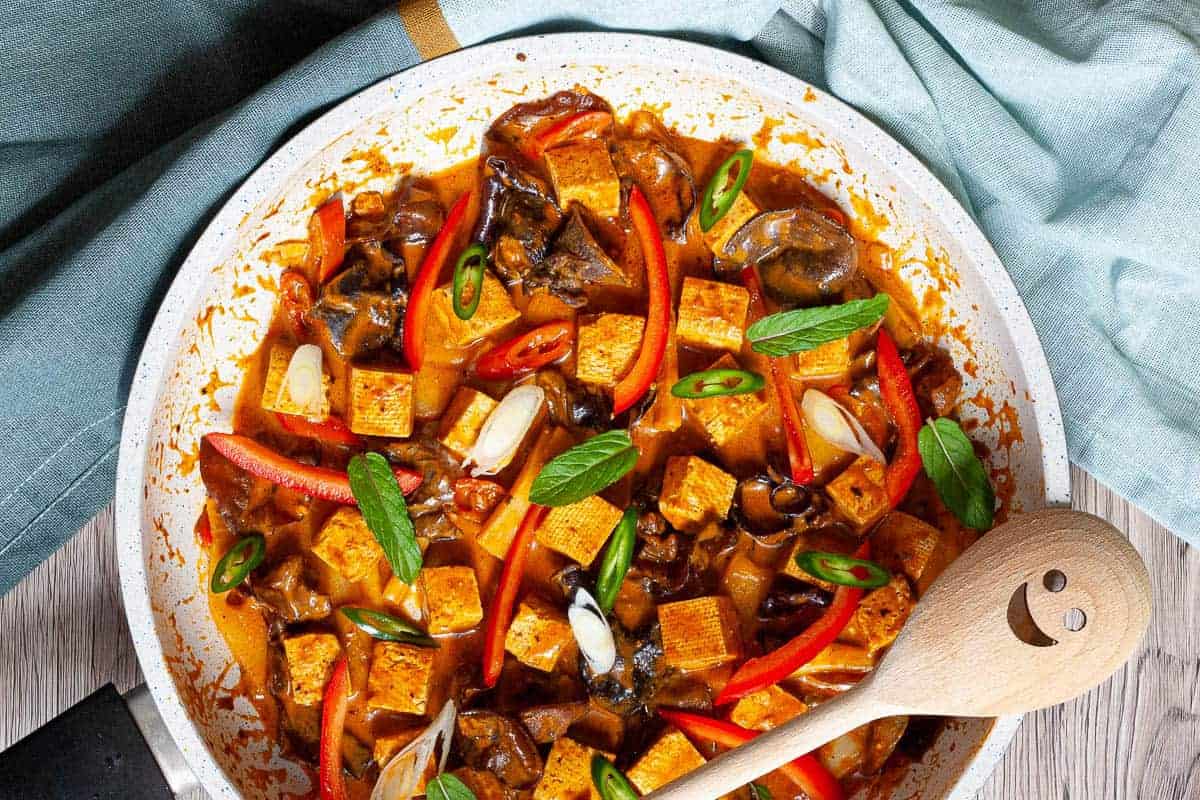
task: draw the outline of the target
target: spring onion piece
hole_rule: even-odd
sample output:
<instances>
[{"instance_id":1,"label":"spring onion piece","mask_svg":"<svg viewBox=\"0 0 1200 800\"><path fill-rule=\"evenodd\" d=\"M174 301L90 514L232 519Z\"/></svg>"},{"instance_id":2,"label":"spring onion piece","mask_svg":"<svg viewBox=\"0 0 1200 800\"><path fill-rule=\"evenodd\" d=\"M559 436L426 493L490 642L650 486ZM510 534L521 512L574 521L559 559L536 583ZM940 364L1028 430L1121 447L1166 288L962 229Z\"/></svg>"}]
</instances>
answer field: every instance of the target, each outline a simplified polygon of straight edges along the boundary
<instances>
[{"instance_id":1,"label":"spring onion piece","mask_svg":"<svg viewBox=\"0 0 1200 800\"><path fill-rule=\"evenodd\" d=\"M290 397L290 405L296 406L303 415L310 418L323 418L327 413L326 382L322 367L322 352L319 346L312 344L302 344L294 351L279 389L279 401L285 405Z\"/></svg>"},{"instance_id":2,"label":"spring onion piece","mask_svg":"<svg viewBox=\"0 0 1200 800\"><path fill-rule=\"evenodd\" d=\"M437 716L425 731L387 761L386 765L380 764L380 774L369 800L409 800L419 794L417 790L419 783L436 751L439 755L438 772L444 771L454 733L457 709L453 701L447 701Z\"/></svg>"},{"instance_id":3,"label":"spring onion piece","mask_svg":"<svg viewBox=\"0 0 1200 800\"><path fill-rule=\"evenodd\" d=\"M707 232L728 212L747 181L753 161L754 154L752 150L744 149L735 152L724 162L718 168L705 190L700 208L699 218L702 231ZM740 169L730 185L729 183L730 172L736 164Z\"/></svg>"},{"instance_id":4,"label":"spring onion piece","mask_svg":"<svg viewBox=\"0 0 1200 800\"><path fill-rule=\"evenodd\" d=\"M251 534L241 539L223 555L214 568L210 582L210 588L213 593L224 593L239 585L265 558L266 544L264 537L260 534Z\"/></svg>"},{"instance_id":5,"label":"spring onion piece","mask_svg":"<svg viewBox=\"0 0 1200 800\"><path fill-rule=\"evenodd\" d=\"M603 612L589 592L582 587L577 589L572 604L568 610L568 619L580 650L592 671L597 674L608 673L613 667L616 660L616 648L611 628Z\"/></svg>"},{"instance_id":6,"label":"spring onion piece","mask_svg":"<svg viewBox=\"0 0 1200 800\"><path fill-rule=\"evenodd\" d=\"M885 456L853 414L826 394L816 389L807 389L802 397L801 408L808 426L830 444L844 451L867 457L881 464L887 463Z\"/></svg>"},{"instance_id":7,"label":"spring onion piece","mask_svg":"<svg viewBox=\"0 0 1200 800\"><path fill-rule=\"evenodd\" d=\"M599 570L597 581L597 597L598 605L605 614L611 612L623 580L631 565L636 538L638 514L636 508L631 507L626 510L614 529L604 552Z\"/></svg>"},{"instance_id":8,"label":"spring onion piece","mask_svg":"<svg viewBox=\"0 0 1200 800\"><path fill-rule=\"evenodd\" d=\"M437 642L423 631L409 623L397 617L371 609L355 607L342 607L339 612L360 629L376 639L387 641L402 642L422 647L438 648Z\"/></svg>"},{"instance_id":9,"label":"spring onion piece","mask_svg":"<svg viewBox=\"0 0 1200 800\"><path fill-rule=\"evenodd\" d=\"M490 413L481 430L463 466L475 465L470 474L474 477L496 474L510 463L529 430L538 419L545 402L545 391L532 383L513 388Z\"/></svg>"},{"instance_id":10,"label":"spring onion piece","mask_svg":"<svg viewBox=\"0 0 1200 800\"><path fill-rule=\"evenodd\" d=\"M467 248L460 256L456 263L453 276L452 307L457 317L463 320L468 320L475 314L480 301L487 258L487 250L483 244L477 243Z\"/></svg>"},{"instance_id":11,"label":"spring onion piece","mask_svg":"<svg viewBox=\"0 0 1200 800\"><path fill-rule=\"evenodd\" d=\"M765 384L763 376L757 373L740 369L718 368L691 373L672 386L671 394L677 397L688 399L695 399L751 393L762 389Z\"/></svg>"},{"instance_id":12,"label":"spring onion piece","mask_svg":"<svg viewBox=\"0 0 1200 800\"><path fill-rule=\"evenodd\" d=\"M890 573L885 568L874 562L849 556L844 554L816 551L805 551L795 555L795 562L804 571L815 578L838 585L864 589L875 588L885 585L890 581Z\"/></svg>"},{"instance_id":13,"label":"spring onion piece","mask_svg":"<svg viewBox=\"0 0 1200 800\"><path fill-rule=\"evenodd\" d=\"M598 753L593 756L591 763L591 773L593 783L602 800L637 800L638 796L625 776L604 756Z\"/></svg>"}]
</instances>

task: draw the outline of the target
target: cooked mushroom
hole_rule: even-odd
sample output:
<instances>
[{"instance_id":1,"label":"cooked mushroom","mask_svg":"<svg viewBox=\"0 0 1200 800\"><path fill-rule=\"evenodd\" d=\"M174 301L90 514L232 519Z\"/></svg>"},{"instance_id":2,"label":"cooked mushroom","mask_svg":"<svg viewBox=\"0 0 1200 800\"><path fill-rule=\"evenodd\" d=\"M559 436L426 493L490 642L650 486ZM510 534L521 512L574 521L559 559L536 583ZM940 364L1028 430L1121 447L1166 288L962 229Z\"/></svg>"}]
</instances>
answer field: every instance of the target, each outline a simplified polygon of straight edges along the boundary
<instances>
[{"instance_id":1,"label":"cooked mushroom","mask_svg":"<svg viewBox=\"0 0 1200 800\"><path fill-rule=\"evenodd\" d=\"M485 144L490 152L499 149L511 148L518 151L524 151L532 135L549 124L553 120L560 120L585 111L611 111L610 106L601 98L585 91L563 91L541 100L516 105L496 119L485 136Z\"/></svg>"},{"instance_id":2,"label":"cooked mushroom","mask_svg":"<svg viewBox=\"0 0 1200 800\"><path fill-rule=\"evenodd\" d=\"M292 554L271 571L262 582L255 582L255 593L258 599L270 607L286 622L293 623L322 619L329 616L332 609L329 597L319 593L305 582L303 558Z\"/></svg>"},{"instance_id":3,"label":"cooked mushroom","mask_svg":"<svg viewBox=\"0 0 1200 800\"><path fill-rule=\"evenodd\" d=\"M531 786L541 775L543 763L534 741L521 723L506 716L489 711L478 710L459 713L456 723L458 735L455 742L467 766L489 770L508 786L519 789Z\"/></svg>"},{"instance_id":4,"label":"cooked mushroom","mask_svg":"<svg viewBox=\"0 0 1200 800\"><path fill-rule=\"evenodd\" d=\"M322 287L320 295L310 314L339 356L351 359L381 348L397 335L407 298L403 263L377 243L360 245L354 249L356 260Z\"/></svg>"},{"instance_id":5,"label":"cooked mushroom","mask_svg":"<svg viewBox=\"0 0 1200 800\"><path fill-rule=\"evenodd\" d=\"M552 198L552 193L545 182L518 165L514 159L490 155L484 162L480 216L472 239L492 246L491 261L502 278L510 284L522 280L527 272L543 261L548 251L551 236L560 224L562 216Z\"/></svg>"},{"instance_id":6,"label":"cooked mushroom","mask_svg":"<svg viewBox=\"0 0 1200 800\"><path fill-rule=\"evenodd\" d=\"M614 144L614 163L620 175L635 182L646 195L657 219L664 228L675 235L681 231L696 202L696 190L694 180L687 162L675 151L671 136L656 116L646 110L632 113L627 128L633 138L622 138Z\"/></svg>"},{"instance_id":7,"label":"cooked mushroom","mask_svg":"<svg viewBox=\"0 0 1200 800\"><path fill-rule=\"evenodd\" d=\"M572 307L580 307L587 303L586 288L591 285L625 286L629 284L621 269L596 241L577 208L571 210L561 230L555 238L549 254L543 261L533 262L524 275L524 289L527 294L538 288L545 288Z\"/></svg>"}]
</instances>

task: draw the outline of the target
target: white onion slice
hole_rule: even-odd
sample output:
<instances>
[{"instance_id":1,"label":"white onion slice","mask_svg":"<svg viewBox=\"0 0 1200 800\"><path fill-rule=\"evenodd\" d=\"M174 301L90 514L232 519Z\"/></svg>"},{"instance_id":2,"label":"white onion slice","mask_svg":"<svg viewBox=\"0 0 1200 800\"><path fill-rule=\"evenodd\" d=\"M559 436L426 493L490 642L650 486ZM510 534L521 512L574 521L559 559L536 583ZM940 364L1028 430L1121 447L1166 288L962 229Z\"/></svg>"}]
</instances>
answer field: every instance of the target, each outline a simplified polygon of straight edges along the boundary
<instances>
[{"instance_id":1,"label":"white onion slice","mask_svg":"<svg viewBox=\"0 0 1200 800\"><path fill-rule=\"evenodd\" d=\"M530 428L538 418L545 399L544 389L535 385L527 384L512 389L492 411L483 425L471 451L463 466L474 464L471 474L475 476L497 474L512 460Z\"/></svg>"},{"instance_id":2,"label":"white onion slice","mask_svg":"<svg viewBox=\"0 0 1200 800\"><path fill-rule=\"evenodd\" d=\"M812 388L805 390L801 405L807 424L824 439L834 446L845 451L868 457L880 463L886 463L885 456L874 442L854 415L823 392Z\"/></svg>"},{"instance_id":3,"label":"white onion slice","mask_svg":"<svg viewBox=\"0 0 1200 800\"><path fill-rule=\"evenodd\" d=\"M616 647L611 627L593 596L586 589L579 587L576 592L572 605L568 608L568 618L577 643L591 670L597 674L608 673L616 663Z\"/></svg>"},{"instance_id":4,"label":"white onion slice","mask_svg":"<svg viewBox=\"0 0 1200 800\"><path fill-rule=\"evenodd\" d=\"M322 367L322 352L319 346L312 344L303 344L295 349L279 389L281 400L288 398L305 416L320 417L325 416L325 385Z\"/></svg>"},{"instance_id":5,"label":"white onion slice","mask_svg":"<svg viewBox=\"0 0 1200 800\"><path fill-rule=\"evenodd\" d=\"M452 700L447 701L437 716L425 731L390 759L385 766L381 766L381 772L369 800L409 800L416 795L418 785L436 748L440 750L438 773L444 770L453 736L456 716L456 706Z\"/></svg>"}]
</instances>

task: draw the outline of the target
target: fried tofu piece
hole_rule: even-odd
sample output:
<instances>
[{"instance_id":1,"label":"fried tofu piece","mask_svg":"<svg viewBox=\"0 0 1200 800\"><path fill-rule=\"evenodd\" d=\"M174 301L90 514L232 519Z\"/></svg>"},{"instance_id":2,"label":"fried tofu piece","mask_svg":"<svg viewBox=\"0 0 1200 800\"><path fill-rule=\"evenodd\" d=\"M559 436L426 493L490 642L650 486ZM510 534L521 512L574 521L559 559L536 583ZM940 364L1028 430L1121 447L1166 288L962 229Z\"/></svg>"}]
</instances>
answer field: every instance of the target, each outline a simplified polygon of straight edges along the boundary
<instances>
[{"instance_id":1,"label":"fried tofu piece","mask_svg":"<svg viewBox=\"0 0 1200 800\"><path fill-rule=\"evenodd\" d=\"M754 692L739 699L730 712L729 719L736 724L750 730L766 731L778 726L807 711L809 706L775 684L764 689Z\"/></svg>"},{"instance_id":2,"label":"fried tofu piece","mask_svg":"<svg viewBox=\"0 0 1200 800\"><path fill-rule=\"evenodd\" d=\"M721 596L708 596L687 600L663 604L658 607L658 616L661 628L664 661L669 665L684 670L698 670L718 666L737 659L741 652L739 626L736 611L728 598Z\"/></svg>"},{"instance_id":3,"label":"fried tofu piece","mask_svg":"<svg viewBox=\"0 0 1200 800\"><path fill-rule=\"evenodd\" d=\"M748 221L759 213L760 209L747 195L745 191L739 192L727 213L707 232L703 234L703 238L713 253L719 255L730 237Z\"/></svg>"},{"instance_id":4,"label":"fried tofu piece","mask_svg":"<svg viewBox=\"0 0 1200 800\"><path fill-rule=\"evenodd\" d=\"M691 277L686 277L683 282L676 326L677 340L683 345L705 349L724 350L736 353L741 349L746 322L749 299L748 291L741 286Z\"/></svg>"},{"instance_id":5,"label":"fried tofu piece","mask_svg":"<svg viewBox=\"0 0 1200 800\"><path fill-rule=\"evenodd\" d=\"M623 511L595 494L566 506L552 507L535 533L538 543L574 560L585 567L590 565L610 535L622 515Z\"/></svg>"},{"instance_id":6,"label":"fried tofu piece","mask_svg":"<svg viewBox=\"0 0 1200 800\"><path fill-rule=\"evenodd\" d=\"M572 202L577 202L601 218L613 218L620 214L620 182L604 139L588 138L547 150L544 154L545 162L553 184L559 207L566 210Z\"/></svg>"},{"instance_id":7,"label":"fried tofu piece","mask_svg":"<svg viewBox=\"0 0 1200 800\"><path fill-rule=\"evenodd\" d=\"M603 313L589 321L582 322L578 328L576 367L576 378L586 384L612 389L632 367L640 351L644 324L643 317L621 314Z\"/></svg>"},{"instance_id":8,"label":"fried tofu piece","mask_svg":"<svg viewBox=\"0 0 1200 800\"><path fill-rule=\"evenodd\" d=\"M276 344L271 347L260 405L264 410L291 415L310 416L310 412L306 408L294 402L287 391L282 391L284 382L295 348L280 344ZM324 418L330 415L330 403L328 390L331 382L329 377L323 370L322 377L323 390L320 412L314 416Z\"/></svg>"},{"instance_id":9,"label":"fried tofu piece","mask_svg":"<svg viewBox=\"0 0 1200 800\"><path fill-rule=\"evenodd\" d=\"M758 438L761 420L771 411L763 391L751 393L695 399L687 399L683 401L689 420L694 424L723 459L730 459L743 441L747 438ZM739 363L727 353L710 366L709 369L729 368L740 369Z\"/></svg>"},{"instance_id":10,"label":"fried tofu piece","mask_svg":"<svg viewBox=\"0 0 1200 800\"><path fill-rule=\"evenodd\" d=\"M871 534L873 559L893 572L901 572L906 575L916 584L920 580L941 540L941 532L933 526L911 515L897 511L891 511Z\"/></svg>"},{"instance_id":11,"label":"fried tofu piece","mask_svg":"<svg viewBox=\"0 0 1200 800\"><path fill-rule=\"evenodd\" d=\"M424 728L417 727L394 734L380 736L375 739L373 750L373 759L380 768L386 765L388 761L424 731Z\"/></svg>"},{"instance_id":12,"label":"fried tofu piece","mask_svg":"<svg viewBox=\"0 0 1200 800\"><path fill-rule=\"evenodd\" d=\"M499 403L486 394L470 387L460 386L441 420L439 431L439 442L458 459L465 459L473 446L486 419Z\"/></svg>"},{"instance_id":13,"label":"fried tofu piece","mask_svg":"<svg viewBox=\"0 0 1200 800\"><path fill-rule=\"evenodd\" d=\"M412 373L390 370L351 367L348 423L351 430L356 434L394 438L406 438L412 434L414 415L413 388L414 383Z\"/></svg>"},{"instance_id":14,"label":"fried tofu piece","mask_svg":"<svg viewBox=\"0 0 1200 800\"><path fill-rule=\"evenodd\" d=\"M425 567L420 574L428 614L428 632L432 635L463 632L475 628L483 618L478 586L474 569L468 566L446 566L442 567Z\"/></svg>"},{"instance_id":15,"label":"fried tofu piece","mask_svg":"<svg viewBox=\"0 0 1200 800\"><path fill-rule=\"evenodd\" d=\"M367 703L370 708L420 715L426 713L434 676L434 661L437 650L397 642L375 641L368 677L368 696Z\"/></svg>"},{"instance_id":16,"label":"fried tofu piece","mask_svg":"<svg viewBox=\"0 0 1200 800\"><path fill-rule=\"evenodd\" d=\"M415 419L419 421L435 420L441 417L449 405L461 378L461 371L457 367L444 365L428 360L413 375L413 402Z\"/></svg>"},{"instance_id":17,"label":"fried tofu piece","mask_svg":"<svg viewBox=\"0 0 1200 800\"><path fill-rule=\"evenodd\" d=\"M563 736L555 741L546 759L542 776L534 790L533 800L601 800L601 796L594 786L591 777L591 760L598 750L581 744L570 738ZM602 753L611 760L615 757L610 753Z\"/></svg>"},{"instance_id":18,"label":"fried tofu piece","mask_svg":"<svg viewBox=\"0 0 1200 800\"><path fill-rule=\"evenodd\" d=\"M865 648L859 645L839 641L835 641L823 648L816 656L793 672L790 677L796 678L805 676L837 673L855 675L865 675L874 669L877 659Z\"/></svg>"},{"instance_id":19,"label":"fried tofu piece","mask_svg":"<svg viewBox=\"0 0 1200 800\"><path fill-rule=\"evenodd\" d=\"M336 635L325 633L316 633L285 637L283 643L290 679L293 699L298 705L313 706L321 702L325 686L331 676L334 664L341 652L341 647Z\"/></svg>"},{"instance_id":20,"label":"fried tofu piece","mask_svg":"<svg viewBox=\"0 0 1200 800\"><path fill-rule=\"evenodd\" d=\"M755 563L749 556L739 551L730 558L721 580L721 592L730 598L747 629L753 628L759 607L765 598L775 576L775 570Z\"/></svg>"},{"instance_id":21,"label":"fried tofu piece","mask_svg":"<svg viewBox=\"0 0 1200 800\"><path fill-rule=\"evenodd\" d=\"M513 484L508 497L501 501L486 521L478 536L477 540L482 547L497 558L504 559L522 519L530 506L528 494L533 481L546 463L570 447L572 443L571 435L561 428L548 428L540 433Z\"/></svg>"},{"instance_id":22,"label":"fried tofu piece","mask_svg":"<svg viewBox=\"0 0 1200 800\"><path fill-rule=\"evenodd\" d=\"M508 291L500 281L489 273L485 273L478 307L474 315L468 320L462 320L454 313L451 294L452 285L442 286L434 292L430 310L430 331L444 337L443 344L453 348L464 348L483 338L497 334L518 320L521 315L513 304Z\"/></svg>"},{"instance_id":23,"label":"fried tofu piece","mask_svg":"<svg viewBox=\"0 0 1200 800\"><path fill-rule=\"evenodd\" d=\"M915 606L915 598L907 579L902 575L893 575L889 584L867 592L839 638L863 646L872 654L891 644L899 633Z\"/></svg>"},{"instance_id":24,"label":"fried tofu piece","mask_svg":"<svg viewBox=\"0 0 1200 800\"><path fill-rule=\"evenodd\" d=\"M870 733L870 723L853 730L821 746L817 751L818 758L828 771L839 780L850 774L861 770L865 761Z\"/></svg>"},{"instance_id":25,"label":"fried tofu piece","mask_svg":"<svg viewBox=\"0 0 1200 800\"><path fill-rule=\"evenodd\" d=\"M793 376L805 380L832 379L846 375L849 371L852 358L849 337L824 343L811 350L799 352L794 355Z\"/></svg>"},{"instance_id":26,"label":"fried tofu piece","mask_svg":"<svg viewBox=\"0 0 1200 800\"><path fill-rule=\"evenodd\" d=\"M706 760L681 731L670 727L638 760L626 773L627 778L642 795L646 795L704 764Z\"/></svg>"},{"instance_id":27,"label":"fried tofu piece","mask_svg":"<svg viewBox=\"0 0 1200 800\"><path fill-rule=\"evenodd\" d=\"M697 456L671 456L667 461L659 501L659 511L676 529L691 533L697 533L707 525L725 519L729 512L737 484L736 478Z\"/></svg>"},{"instance_id":28,"label":"fried tofu piece","mask_svg":"<svg viewBox=\"0 0 1200 800\"><path fill-rule=\"evenodd\" d=\"M384 553L366 523L360 511L352 507L339 507L322 526L311 551L349 582L360 581L376 568Z\"/></svg>"},{"instance_id":29,"label":"fried tofu piece","mask_svg":"<svg viewBox=\"0 0 1200 800\"><path fill-rule=\"evenodd\" d=\"M573 632L564 614L542 602L532 598L520 604L505 639L505 649L525 665L544 672L552 672L564 652L574 645Z\"/></svg>"},{"instance_id":30,"label":"fried tofu piece","mask_svg":"<svg viewBox=\"0 0 1200 800\"><path fill-rule=\"evenodd\" d=\"M826 486L826 491L838 512L855 526L861 534L881 519L889 511L890 503L884 483L884 465L865 456L860 456Z\"/></svg>"},{"instance_id":31,"label":"fried tofu piece","mask_svg":"<svg viewBox=\"0 0 1200 800\"><path fill-rule=\"evenodd\" d=\"M403 614L409 621L419 624L423 623L426 617L426 605L425 594L422 581L418 581L411 585L406 583L393 575L385 586L383 594L384 599Z\"/></svg>"}]
</instances>

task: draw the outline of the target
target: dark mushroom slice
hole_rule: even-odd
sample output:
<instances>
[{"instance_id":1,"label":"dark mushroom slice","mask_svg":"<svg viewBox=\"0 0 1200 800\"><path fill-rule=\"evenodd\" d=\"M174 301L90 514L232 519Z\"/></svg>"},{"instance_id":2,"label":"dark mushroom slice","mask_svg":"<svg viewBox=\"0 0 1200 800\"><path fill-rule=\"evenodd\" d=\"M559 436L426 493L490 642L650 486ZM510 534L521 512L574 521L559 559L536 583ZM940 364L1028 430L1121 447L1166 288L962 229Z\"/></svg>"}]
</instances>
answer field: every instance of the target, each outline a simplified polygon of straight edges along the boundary
<instances>
[{"instance_id":1,"label":"dark mushroom slice","mask_svg":"<svg viewBox=\"0 0 1200 800\"><path fill-rule=\"evenodd\" d=\"M286 622L294 623L324 619L331 613L332 607L328 596L320 593L306 582L304 572L304 563L301 555L291 555L268 573L264 580L256 582L254 589L257 599L269 607Z\"/></svg>"},{"instance_id":2,"label":"dark mushroom slice","mask_svg":"<svg viewBox=\"0 0 1200 800\"><path fill-rule=\"evenodd\" d=\"M548 704L530 707L520 712L520 719L534 740L542 744L552 742L565 734L570 726L582 719L588 712L588 704L585 700L572 702Z\"/></svg>"},{"instance_id":3,"label":"dark mushroom slice","mask_svg":"<svg viewBox=\"0 0 1200 800\"><path fill-rule=\"evenodd\" d=\"M587 304L586 290L590 286L628 286L628 280L621 269L598 243L585 223L578 209L574 208L569 213L566 221L555 237L548 256L540 262L534 261L523 275L523 288L526 294L543 287L572 307L577 308Z\"/></svg>"},{"instance_id":4,"label":"dark mushroom slice","mask_svg":"<svg viewBox=\"0 0 1200 800\"><path fill-rule=\"evenodd\" d=\"M688 217L696 204L696 189L690 166L676 150L671 134L651 112L637 111L630 118L627 128L630 137L618 139L613 146L614 163L619 175L636 183L646 196L658 222L673 236L682 232Z\"/></svg>"},{"instance_id":5,"label":"dark mushroom slice","mask_svg":"<svg viewBox=\"0 0 1200 800\"><path fill-rule=\"evenodd\" d=\"M361 244L353 250L353 263L323 286L309 317L315 322L316 332L323 335L341 358L350 360L381 349L397 336L407 299L404 263L375 242Z\"/></svg>"},{"instance_id":6,"label":"dark mushroom slice","mask_svg":"<svg viewBox=\"0 0 1200 800\"><path fill-rule=\"evenodd\" d=\"M562 215L553 200L550 188L545 181L520 166L514 158L490 156L484 160L479 221L471 239L491 247L491 263L501 278L510 284L522 281L528 272L543 261L548 253L551 238L561 223Z\"/></svg>"},{"instance_id":7,"label":"dark mushroom slice","mask_svg":"<svg viewBox=\"0 0 1200 800\"><path fill-rule=\"evenodd\" d=\"M465 764L475 769L488 770L507 786L518 789L532 786L541 776L543 763L535 742L520 722L504 715L484 710L473 710L459 714L456 721L457 731L455 742Z\"/></svg>"},{"instance_id":8,"label":"dark mushroom slice","mask_svg":"<svg viewBox=\"0 0 1200 800\"><path fill-rule=\"evenodd\" d=\"M488 152L510 148L519 152L525 150L535 132L542 130L552 122L562 120L585 111L602 111L611 112L611 108L605 100L593 94L583 91L561 91L547 98L515 105L495 120L485 136L485 147Z\"/></svg>"}]
</instances>

